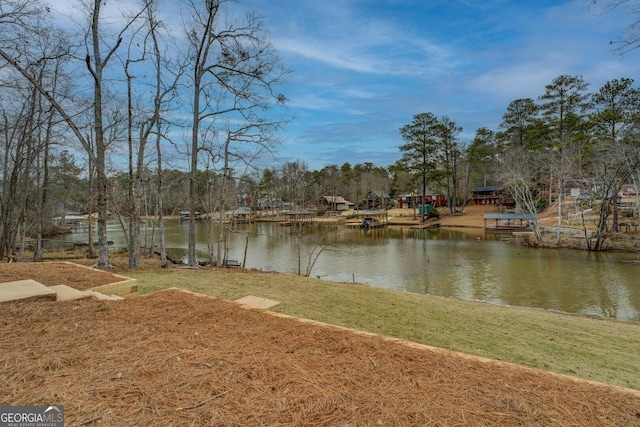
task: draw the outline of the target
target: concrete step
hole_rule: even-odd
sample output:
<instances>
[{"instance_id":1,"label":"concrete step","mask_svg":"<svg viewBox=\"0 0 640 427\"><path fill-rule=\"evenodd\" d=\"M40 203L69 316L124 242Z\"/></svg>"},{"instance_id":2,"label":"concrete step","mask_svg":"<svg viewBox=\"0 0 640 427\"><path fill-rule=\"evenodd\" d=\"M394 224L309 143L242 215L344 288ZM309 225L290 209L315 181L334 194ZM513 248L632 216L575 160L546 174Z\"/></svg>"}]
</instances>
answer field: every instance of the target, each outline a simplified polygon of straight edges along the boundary
<instances>
[{"instance_id":1,"label":"concrete step","mask_svg":"<svg viewBox=\"0 0 640 427\"><path fill-rule=\"evenodd\" d=\"M234 302L254 308L265 309L269 309L281 303L278 301L250 295L234 300Z\"/></svg>"},{"instance_id":2,"label":"concrete step","mask_svg":"<svg viewBox=\"0 0 640 427\"><path fill-rule=\"evenodd\" d=\"M56 291L32 279L27 279L18 281L0 283L0 302L27 300L33 299L38 300L42 299L55 301L57 297Z\"/></svg>"}]
</instances>

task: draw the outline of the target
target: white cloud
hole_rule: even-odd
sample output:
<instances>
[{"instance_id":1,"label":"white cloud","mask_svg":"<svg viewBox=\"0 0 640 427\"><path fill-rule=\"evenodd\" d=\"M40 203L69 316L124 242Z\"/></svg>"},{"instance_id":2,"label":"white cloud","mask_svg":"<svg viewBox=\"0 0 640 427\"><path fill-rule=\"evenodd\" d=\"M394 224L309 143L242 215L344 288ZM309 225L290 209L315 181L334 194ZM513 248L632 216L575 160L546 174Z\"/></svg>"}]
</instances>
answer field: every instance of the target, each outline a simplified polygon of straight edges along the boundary
<instances>
[{"instance_id":1,"label":"white cloud","mask_svg":"<svg viewBox=\"0 0 640 427\"><path fill-rule=\"evenodd\" d=\"M562 74L582 74L593 90L612 78L634 77L640 67L640 52L633 52L622 58L611 53L608 42L621 32L628 19L621 10L612 15L598 16L587 8L588 0L564 0L537 2L446 0L382 0L374 2L343 0L326 3L315 0L242 0L228 4L246 10L254 9L265 16L265 24L273 35L272 42L293 72L284 85L284 93L290 99L289 107L296 120L288 127L286 155L294 157L301 144L300 156L340 160L339 149L347 143L354 158L341 158L356 164L375 146L381 160L394 152L399 143L398 129L418 113L430 111L439 116L448 115L466 129L463 137L470 138L477 127L496 127L508 104L518 98L539 96L553 79ZM181 25L179 13L174 13L177 6L167 0L163 4L166 19L177 33ZM78 17L75 0L51 0L51 4L66 16ZM138 0L117 3L107 2L105 19L115 19L119 12L114 5L134 9Z\"/></svg>"}]
</instances>

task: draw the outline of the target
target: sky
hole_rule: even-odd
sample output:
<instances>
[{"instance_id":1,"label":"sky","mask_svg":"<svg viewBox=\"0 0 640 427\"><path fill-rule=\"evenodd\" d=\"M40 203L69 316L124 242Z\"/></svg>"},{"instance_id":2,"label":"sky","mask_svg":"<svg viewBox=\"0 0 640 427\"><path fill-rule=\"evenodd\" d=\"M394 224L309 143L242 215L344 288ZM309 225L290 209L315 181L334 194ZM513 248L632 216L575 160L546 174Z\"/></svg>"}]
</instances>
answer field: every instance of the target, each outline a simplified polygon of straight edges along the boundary
<instances>
[{"instance_id":1,"label":"sky","mask_svg":"<svg viewBox=\"0 0 640 427\"><path fill-rule=\"evenodd\" d=\"M289 113L293 119L280 134L282 145L277 154L280 162L304 160L312 170L333 164L370 162L377 166L389 166L401 157L399 128L410 123L416 114L430 112L439 117L447 116L464 129L460 137L463 143L473 140L476 129L484 126L497 131L508 104L518 98L537 98L554 78L562 74L582 75L594 93L608 80L625 77L640 79L640 50L622 56L613 52L610 41L617 39L631 19L624 9L604 15L601 10L590 8L590 0L553 1L549 0L336 0L328 2L313 0L240 0L239 5L263 15L273 45L292 72L281 89L289 100Z\"/></svg>"},{"instance_id":2,"label":"sky","mask_svg":"<svg viewBox=\"0 0 640 427\"><path fill-rule=\"evenodd\" d=\"M459 139L469 144L478 128L498 129L509 103L519 98L536 98L544 93L544 87L561 74L582 75L594 93L607 81L624 77L637 78L636 86L640 85L640 49L621 56L613 51L610 41L617 39L631 21L628 11L621 8L604 15L601 9L590 7L591 0L330 0L237 0L232 7L262 14L273 46L292 73L287 76L281 90L288 99L287 115L292 119L277 136L281 141L272 166L288 161L303 160L312 171L331 165L372 163L386 168L402 157L398 147L403 143L398 129L412 121L415 115L430 112L439 117L447 116L463 129ZM70 0L48 0L57 9L71 15ZM181 31L179 17L166 16L175 33ZM138 0L120 0L124 3L139 5ZM174 6L173 0L167 0L167 5Z\"/></svg>"}]
</instances>

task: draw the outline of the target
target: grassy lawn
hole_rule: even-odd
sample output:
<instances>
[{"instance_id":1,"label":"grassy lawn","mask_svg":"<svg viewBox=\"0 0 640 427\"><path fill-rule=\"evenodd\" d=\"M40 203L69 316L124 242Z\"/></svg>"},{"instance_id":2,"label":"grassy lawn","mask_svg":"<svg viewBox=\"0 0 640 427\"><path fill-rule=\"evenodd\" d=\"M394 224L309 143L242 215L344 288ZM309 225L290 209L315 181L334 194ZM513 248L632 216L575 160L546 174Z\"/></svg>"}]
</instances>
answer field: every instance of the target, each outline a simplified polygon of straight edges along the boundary
<instances>
[{"instance_id":1,"label":"grassy lawn","mask_svg":"<svg viewBox=\"0 0 640 427\"><path fill-rule=\"evenodd\" d=\"M182 269L124 272L121 273L139 279L142 294L172 287L178 287L213 296L231 300L250 295L281 301L272 311L408 340L432 346L539 368L592 380L640 390L640 324L629 323L553 313L544 310L495 306L446 298L393 291L356 284L341 284L277 273L217 272Z\"/></svg>"}]
</instances>

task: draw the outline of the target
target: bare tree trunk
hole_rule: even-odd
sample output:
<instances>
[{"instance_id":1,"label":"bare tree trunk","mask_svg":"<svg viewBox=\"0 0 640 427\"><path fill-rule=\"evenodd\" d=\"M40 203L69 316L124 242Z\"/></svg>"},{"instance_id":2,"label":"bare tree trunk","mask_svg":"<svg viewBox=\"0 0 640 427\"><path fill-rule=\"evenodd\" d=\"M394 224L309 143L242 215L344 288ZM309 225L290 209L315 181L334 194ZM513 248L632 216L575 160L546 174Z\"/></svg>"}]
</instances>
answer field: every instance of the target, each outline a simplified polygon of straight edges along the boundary
<instances>
[{"instance_id":1,"label":"bare tree trunk","mask_svg":"<svg viewBox=\"0 0 640 427\"><path fill-rule=\"evenodd\" d=\"M187 262L189 266L197 266L196 247L196 234L195 230L196 224L197 198L197 171L198 173L197 164L197 141L192 144L191 157L191 170L189 180L189 215L188 248L188 260ZM199 130L194 129L194 133Z\"/></svg>"},{"instance_id":2,"label":"bare tree trunk","mask_svg":"<svg viewBox=\"0 0 640 427\"><path fill-rule=\"evenodd\" d=\"M100 11L103 0L94 0L92 12L91 37L93 58L87 54L86 63L94 81L94 98L93 109L96 162L95 168L97 183L98 239L98 255L97 268L111 268L108 251L107 226L108 215L107 206L108 182L106 174L106 156L107 144L105 140L103 118L103 100L102 96L103 76L103 68L120 43L122 38L109 53L106 58L102 57L100 46L101 35L99 28Z\"/></svg>"},{"instance_id":3,"label":"bare tree trunk","mask_svg":"<svg viewBox=\"0 0 640 427\"><path fill-rule=\"evenodd\" d=\"M47 189L49 182L49 168L48 164L49 156L49 141L48 143L50 127L48 127L45 142L43 157L42 174L43 172L42 180L38 179L40 183L40 192L37 205L37 223L36 242L35 244L33 260L37 262L43 261L43 233L45 212L47 200ZM38 175L41 168L38 165ZM51 125L51 121L49 121L49 126Z\"/></svg>"},{"instance_id":4,"label":"bare tree trunk","mask_svg":"<svg viewBox=\"0 0 640 427\"><path fill-rule=\"evenodd\" d=\"M36 243L34 251L34 261L43 261L43 237L42 233L44 228L46 205L48 201L49 171L49 154L54 117L53 110L49 109L43 144L43 149L42 180L38 179L40 183L40 193L37 204L38 208L38 217ZM53 79L53 90L55 91L57 87L57 82L60 68L58 63L55 64ZM42 105L44 98L40 95L41 108L44 109ZM38 168L38 175L40 172L40 168Z\"/></svg>"},{"instance_id":5,"label":"bare tree trunk","mask_svg":"<svg viewBox=\"0 0 640 427\"><path fill-rule=\"evenodd\" d=\"M194 95L193 116L192 135L190 161L189 188L189 215L188 248L188 266L197 266L196 249L196 235L195 231L196 223L197 195L198 156L198 151L199 139L198 135L199 131L200 99L200 72L198 67L195 71L196 76L194 86Z\"/></svg>"},{"instance_id":6,"label":"bare tree trunk","mask_svg":"<svg viewBox=\"0 0 640 427\"><path fill-rule=\"evenodd\" d=\"M559 244L561 240L562 213L563 193L561 190L562 187L560 178L558 181L558 192L557 201L558 205L557 212L557 216L556 239L556 243Z\"/></svg>"},{"instance_id":7,"label":"bare tree trunk","mask_svg":"<svg viewBox=\"0 0 640 427\"><path fill-rule=\"evenodd\" d=\"M88 157L88 166L89 176L88 183L87 210L88 232L88 257L93 259L94 255L94 246L93 231L94 223L93 218L94 210L93 212L94 192L94 163L90 154Z\"/></svg>"},{"instance_id":8,"label":"bare tree trunk","mask_svg":"<svg viewBox=\"0 0 640 427\"><path fill-rule=\"evenodd\" d=\"M163 208L164 210L163 181L162 155L161 144L161 126L160 121L156 121L156 140L157 162L157 185L158 209L159 235L160 263L161 267L166 267L167 261L164 232L164 223Z\"/></svg>"},{"instance_id":9,"label":"bare tree trunk","mask_svg":"<svg viewBox=\"0 0 640 427\"><path fill-rule=\"evenodd\" d=\"M9 200L11 196L10 187L10 171L9 167L10 163L10 143L11 139L9 135L9 127L5 125L9 122L8 118L3 113L3 126L2 128L4 144L3 150L4 152L2 170L2 174L3 178L2 183L2 191L0 194L0 259L4 258L7 251L7 242L6 238L9 225L8 220L9 209L10 205Z\"/></svg>"},{"instance_id":10,"label":"bare tree trunk","mask_svg":"<svg viewBox=\"0 0 640 427\"><path fill-rule=\"evenodd\" d=\"M224 147L224 162L221 187L219 193L219 225L218 232L217 251L216 262L219 267L223 266L225 255L223 252L224 247L225 235L224 219L226 192L227 182L229 178L229 145L231 140L231 136L228 132Z\"/></svg>"},{"instance_id":11,"label":"bare tree trunk","mask_svg":"<svg viewBox=\"0 0 640 427\"><path fill-rule=\"evenodd\" d=\"M20 262L24 262L25 260L25 253L26 231L26 221L23 217L23 219L21 223L19 235L19 248L17 260Z\"/></svg>"},{"instance_id":12,"label":"bare tree trunk","mask_svg":"<svg viewBox=\"0 0 640 427\"><path fill-rule=\"evenodd\" d=\"M616 233L619 232L619 219L618 198L618 194L613 194L612 197L612 232Z\"/></svg>"},{"instance_id":13,"label":"bare tree trunk","mask_svg":"<svg viewBox=\"0 0 640 427\"><path fill-rule=\"evenodd\" d=\"M247 232L245 241L245 245L242 263L242 268L245 268L245 265L247 257L249 242L249 232Z\"/></svg>"},{"instance_id":14,"label":"bare tree trunk","mask_svg":"<svg viewBox=\"0 0 640 427\"><path fill-rule=\"evenodd\" d=\"M26 179L24 175L29 168L28 163L28 155L25 151L24 138L17 135L13 135L17 140L16 145L12 152L10 151L12 147L6 147L5 158L7 160L3 182L3 199L0 208L1 214L0 219L2 222L2 233L0 236L0 255L5 256L11 261L15 256L14 252L16 240L21 222L24 203L25 191L23 184ZM17 132L25 133L28 127L25 122ZM13 163L11 167L6 167Z\"/></svg>"},{"instance_id":15,"label":"bare tree trunk","mask_svg":"<svg viewBox=\"0 0 640 427\"><path fill-rule=\"evenodd\" d=\"M20 241L18 257L18 261L24 261L26 230L27 232L27 208L30 203L30 199L31 172L39 154L36 145L39 123L39 112L37 108L37 90L32 87L30 98L30 107L28 117L25 124L25 131L23 135L25 149L26 153L20 172L21 180L21 184L19 188L18 205L19 213L18 217L19 223L19 230L18 234Z\"/></svg>"},{"instance_id":16,"label":"bare tree trunk","mask_svg":"<svg viewBox=\"0 0 640 427\"><path fill-rule=\"evenodd\" d=\"M125 72L127 79L127 123L128 159L128 169L129 176L126 209L129 218L128 225L128 235L127 244L129 256L128 265L129 269L138 269L140 266L140 198L142 197L141 190L141 164L142 160L139 156L144 156L144 146L143 131L141 130L140 134L138 152L138 156L135 171L133 161L134 154L133 139L133 129L134 125L133 120L132 77L129 72L130 59L127 59L125 66Z\"/></svg>"}]
</instances>

